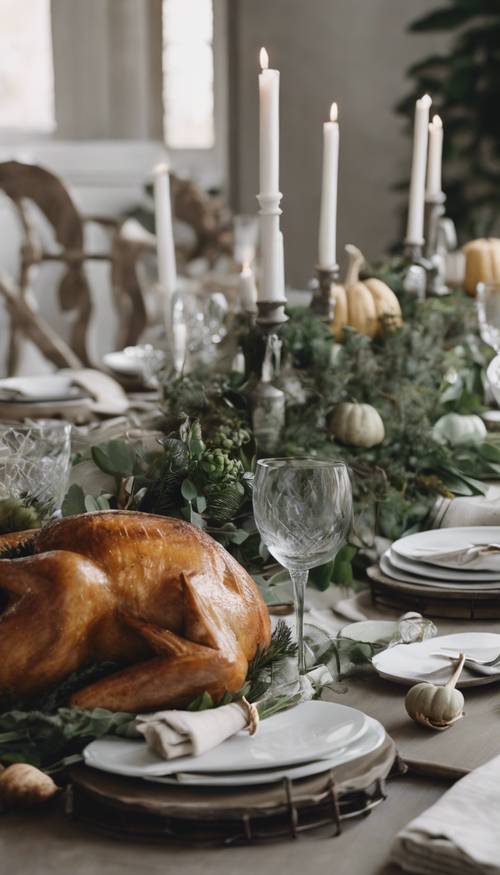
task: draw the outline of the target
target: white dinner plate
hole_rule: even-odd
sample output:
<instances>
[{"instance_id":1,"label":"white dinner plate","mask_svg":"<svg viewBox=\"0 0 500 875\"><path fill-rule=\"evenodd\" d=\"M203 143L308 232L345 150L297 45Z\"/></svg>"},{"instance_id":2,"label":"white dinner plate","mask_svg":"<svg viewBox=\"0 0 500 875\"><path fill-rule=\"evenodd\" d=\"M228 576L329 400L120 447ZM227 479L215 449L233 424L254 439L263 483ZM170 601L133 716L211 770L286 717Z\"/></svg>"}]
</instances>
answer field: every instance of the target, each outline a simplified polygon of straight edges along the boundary
<instances>
[{"instance_id":1,"label":"white dinner plate","mask_svg":"<svg viewBox=\"0 0 500 875\"><path fill-rule=\"evenodd\" d=\"M439 586L440 589L448 589L458 592L462 591L467 593L477 591L500 591L500 578L497 572L495 579L485 581L481 576L477 580L474 576L471 580L455 579L453 575L449 578L444 578L439 574L432 574L432 566L426 566L426 575L410 571L412 563L402 560L389 550L380 558L380 567L384 574L396 580L431 587ZM415 563L414 567L420 567L420 563ZM439 573L442 569L436 569Z\"/></svg>"},{"instance_id":2,"label":"white dinner plate","mask_svg":"<svg viewBox=\"0 0 500 875\"><path fill-rule=\"evenodd\" d=\"M453 672L453 662L438 654L444 648L472 654L485 649L493 653L500 652L500 635L495 633L470 632L445 635L410 644L397 644L375 655L372 659L372 664L379 675L388 680L407 685L422 682L445 684ZM500 676L477 675L465 668L456 686L464 688L499 682Z\"/></svg>"},{"instance_id":3,"label":"white dinner plate","mask_svg":"<svg viewBox=\"0 0 500 875\"><path fill-rule=\"evenodd\" d=\"M471 545L500 543L500 526L488 526L484 527L476 526L438 529L419 532L402 538L394 542L391 548L393 552L404 559L436 565L431 553L459 550ZM476 564L475 569L468 569L473 574L498 571L500 564L500 556L482 557L480 570ZM439 560L439 567L464 571L464 567L456 560L450 558L443 560Z\"/></svg>"},{"instance_id":4,"label":"white dinner plate","mask_svg":"<svg viewBox=\"0 0 500 875\"><path fill-rule=\"evenodd\" d=\"M373 752L381 746L386 735L384 727L371 717L367 717L367 728L365 733L356 741L338 751L331 757L299 765L282 768L217 774L198 774L194 772L180 772L173 776L147 778L148 781L172 785L211 786L247 786L273 783L287 778L293 780L323 773L334 767L356 759Z\"/></svg>"},{"instance_id":5,"label":"white dinner plate","mask_svg":"<svg viewBox=\"0 0 500 875\"><path fill-rule=\"evenodd\" d=\"M96 740L84 749L84 758L87 765L109 772L136 777L157 777L182 771L211 772L227 772L255 770L298 764L329 756L360 738L367 729L367 716L354 708L336 703L316 701L309 701L262 721L255 736L250 736L245 732L241 732L225 741L217 747L197 757L192 756L179 758L168 762L151 753L144 742L113 737Z\"/></svg>"},{"instance_id":6,"label":"white dinner plate","mask_svg":"<svg viewBox=\"0 0 500 875\"><path fill-rule=\"evenodd\" d=\"M103 356L103 363L116 373L129 376L142 377L144 372L144 357L123 351L109 352Z\"/></svg>"},{"instance_id":7,"label":"white dinner plate","mask_svg":"<svg viewBox=\"0 0 500 875\"><path fill-rule=\"evenodd\" d=\"M0 379L0 400L12 403L23 403L63 401L69 401L84 397L81 389L72 385L71 375L50 374L41 376L17 377Z\"/></svg>"}]
</instances>

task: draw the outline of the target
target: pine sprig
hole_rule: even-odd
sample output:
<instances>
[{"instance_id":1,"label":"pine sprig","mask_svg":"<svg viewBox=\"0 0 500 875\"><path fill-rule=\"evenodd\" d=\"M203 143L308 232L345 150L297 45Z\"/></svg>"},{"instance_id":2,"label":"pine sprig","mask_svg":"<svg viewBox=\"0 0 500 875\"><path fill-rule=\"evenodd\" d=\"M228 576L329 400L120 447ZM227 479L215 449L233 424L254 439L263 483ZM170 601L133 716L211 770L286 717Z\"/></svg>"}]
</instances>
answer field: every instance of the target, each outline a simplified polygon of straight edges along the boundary
<instances>
[{"instance_id":1,"label":"pine sprig","mask_svg":"<svg viewBox=\"0 0 500 875\"><path fill-rule=\"evenodd\" d=\"M15 559L24 558L33 555L35 551L35 540L31 538L28 538L15 545L3 548L0 552L0 560L5 559Z\"/></svg>"}]
</instances>

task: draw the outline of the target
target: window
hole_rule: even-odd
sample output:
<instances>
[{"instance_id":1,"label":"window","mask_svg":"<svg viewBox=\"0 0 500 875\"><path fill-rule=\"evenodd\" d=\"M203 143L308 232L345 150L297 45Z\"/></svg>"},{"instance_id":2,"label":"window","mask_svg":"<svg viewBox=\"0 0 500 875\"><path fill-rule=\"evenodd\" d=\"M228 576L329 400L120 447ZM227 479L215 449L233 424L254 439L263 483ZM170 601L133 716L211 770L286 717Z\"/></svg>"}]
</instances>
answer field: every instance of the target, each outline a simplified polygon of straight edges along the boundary
<instances>
[{"instance_id":1,"label":"window","mask_svg":"<svg viewBox=\"0 0 500 875\"><path fill-rule=\"evenodd\" d=\"M50 0L0 0L0 127L49 133L55 129L54 100L54 85L50 9Z\"/></svg>"},{"instance_id":2,"label":"window","mask_svg":"<svg viewBox=\"0 0 500 875\"><path fill-rule=\"evenodd\" d=\"M164 133L167 146L174 149L213 149L215 138L214 101L214 17L212 0L163 0L163 87L164 109Z\"/></svg>"}]
</instances>

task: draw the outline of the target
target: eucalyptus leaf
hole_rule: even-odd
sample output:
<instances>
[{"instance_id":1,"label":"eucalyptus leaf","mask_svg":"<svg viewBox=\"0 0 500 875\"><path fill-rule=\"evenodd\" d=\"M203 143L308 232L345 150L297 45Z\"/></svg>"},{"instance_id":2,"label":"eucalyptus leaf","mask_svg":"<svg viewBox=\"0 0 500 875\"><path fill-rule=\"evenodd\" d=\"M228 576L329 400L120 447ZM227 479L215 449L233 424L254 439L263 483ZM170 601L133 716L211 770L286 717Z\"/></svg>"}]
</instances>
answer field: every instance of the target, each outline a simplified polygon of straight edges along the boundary
<instances>
[{"instance_id":1,"label":"eucalyptus leaf","mask_svg":"<svg viewBox=\"0 0 500 875\"><path fill-rule=\"evenodd\" d=\"M64 498L61 509L62 516L65 517L86 512L85 499L85 495L83 489L77 484L72 484L69 488Z\"/></svg>"}]
</instances>

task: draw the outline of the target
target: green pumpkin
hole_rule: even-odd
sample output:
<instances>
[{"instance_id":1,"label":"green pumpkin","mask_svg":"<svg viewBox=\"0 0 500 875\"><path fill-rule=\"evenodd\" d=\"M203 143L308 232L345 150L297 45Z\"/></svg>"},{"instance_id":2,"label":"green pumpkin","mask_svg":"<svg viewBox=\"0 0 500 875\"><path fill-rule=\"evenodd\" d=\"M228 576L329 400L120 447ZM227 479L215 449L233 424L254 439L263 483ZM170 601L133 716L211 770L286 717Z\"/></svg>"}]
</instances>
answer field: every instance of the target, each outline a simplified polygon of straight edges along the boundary
<instances>
[{"instance_id":1,"label":"green pumpkin","mask_svg":"<svg viewBox=\"0 0 500 875\"><path fill-rule=\"evenodd\" d=\"M408 715L418 722L430 723L439 728L450 724L462 716L464 705L464 698L461 692L449 686L438 686L424 682L414 686L408 691L405 701L405 705Z\"/></svg>"}]
</instances>

